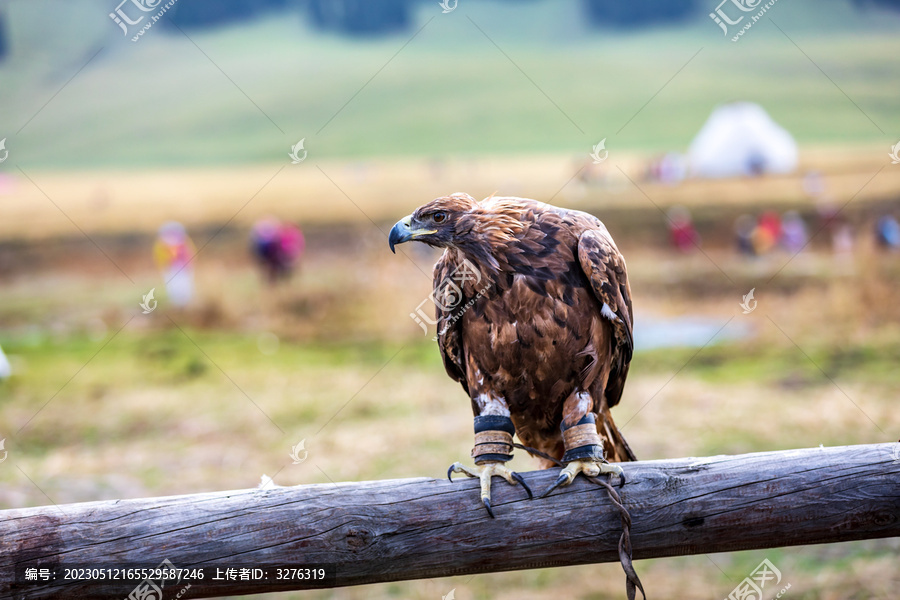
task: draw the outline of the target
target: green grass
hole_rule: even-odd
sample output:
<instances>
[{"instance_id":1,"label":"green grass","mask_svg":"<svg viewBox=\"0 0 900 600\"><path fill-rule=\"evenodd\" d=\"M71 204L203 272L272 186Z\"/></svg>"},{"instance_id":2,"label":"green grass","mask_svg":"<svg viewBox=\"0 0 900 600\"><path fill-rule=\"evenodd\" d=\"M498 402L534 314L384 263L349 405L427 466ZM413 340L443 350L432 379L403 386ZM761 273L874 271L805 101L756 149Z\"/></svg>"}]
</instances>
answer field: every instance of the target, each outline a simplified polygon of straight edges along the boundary
<instances>
[{"instance_id":1,"label":"green grass","mask_svg":"<svg viewBox=\"0 0 900 600\"><path fill-rule=\"evenodd\" d=\"M274 355L261 354L254 335L234 332L159 330L140 333L127 328L104 346L105 341L79 334L58 338L6 337L3 349L25 368L0 389L2 431L17 431L48 399L53 398L28 427L21 445L36 457L53 450L53 445L82 443L88 447L127 442L139 429L142 436L164 435L180 417L177 401L164 409L146 430L147 406L118 402L151 389L181 398L212 394L242 404L245 391L284 429L304 430L329 418L347 398L367 387L367 379L385 366L389 374L380 378L379 390L394 390L392 378L401 377L395 388L413 394L405 401L364 393L339 414L343 423L356 426L412 417L423 408L406 374L441 384L425 395L434 398L438 388L447 394L440 405L457 406L462 419L467 412L463 391L445 376L438 351L429 339L402 344L377 342L318 344L297 344L283 341ZM831 390L832 379L844 385L864 384L871 390L895 389L899 377L895 368L900 349L897 345L806 348L807 356L790 347L741 342L697 349L666 349L636 353L629 380L637 382L663 380L675 374L722 392L734 388L759 386L787 393L817 393ZM643 401L638 382L628 388L622 411L634 411ZM728 426L727 440L716 436L706 441L711 451L723 451L717 444L732 442L741 435L741 427ZM70 410L85 410L83 429L60 425ZM108 421L95 422L92 417L98 410L110 416ZM244 415L263 425L260 415L251 410ZM289 386L272 383L276 379L294 382ZM226 427L235 426L232 415L225 419ZM378 466L368 477L384 475Z\"/></svg>"},{"instance_id":2,"label":"green grass","mask_svg":"<svg viewBox=\"0 0 900 600\"><path fill-rule=\"evenodd\" d=\"M900 127L897 105L900 41L895 34L898 16L850 10L848 3L834 0L827 3L797 2L778 4L769 14L798 45L792 43L769 22L759 22L738 44L725 40L703 12L682 28L657 28L634 34L585 31L578 23L577 3L473 4L443 16L422 5L418 23L429 23L409 45L391 60L410 34L365 41L350 41L309 31L297 18L272 17L217 31L190 33L193 43L180 35L154 30L137 44L121 40L98 3L83 1L62 13L38 3L11 8L16 55L0 67L5 99L0 124L15 162L25 168L146 167L278 162L285 160L288 147L304 136L311 158L345 158L582 152L605 136L608 149L684 150L715 105L735 99L758 101L803 144L893 143ZM55 94L99 47L103 51L54 98ZM40 50L32 40L50 36L53 41ZM50 101L19 134L14 135L46 101ZM45 15L44 28L34 25L36 15ZM699 54L673 78L699 49Z\"/></svg>"},{"instance_id":3,"label":"green grass","mask_svg":"<svg viewBox=\"0 0 900 600\"><path fill-rule=\"evenodd\" d=\"M78 334L39 339L24 334L5 337L3 346L23 370L0 388L0 432L6 434L10 460L0 466L0 508L78 501L252 487L265 472L284 485L441 474L448 463L465 456L471 443L471 414L462 390L445 376L436 348L429 341L313 344L283 341L275 355L261 355L253 334L185 329L197 346L177 330L127 328L94 357L102 341ZM809 388L780 389L777 380L799 366L794 351L751 343L708 347L679 371L694 351L674 349L636 354L623 405L613 411L622 422L666 383L625 429L630 442L647 459L869 441L866 420L823 379L812 381ZM890 598L888 590L900 582L896 561L897 540L873 540L854 543L639 561L636 566L646 586L664 596L701 600L725 595L767 557L792 585L791 597L816 598L833 591L840 597ZM604 599L621 597L621 567L611 564L376 585L342 590L270 595L265 598L348 599L437 598L456 587L459 598L543 597L551 591L562 597ZM854 368L832 374L888 430L896 430L895 402L896 374L885 369L898 348L884 345L833 350L813 347L808 353L822 363L850 360ZM301 465L291 465L286 451L303 438L311 458ZM235 387L236 383L286 431L278 433ZM53 399L19 435L11 435L52 395ZM528 459L517 455L513 466L521 471L535 468ZM864 399L855 392L858 380L865 380L868 393ZM335 414L335 418L319 433L318 428ZM39 491L21 472L40 483Z\"/></svg>"},{"instance_id":4,"label":"green grass","mask_svg":"<svg viewBox=\"0 0 900 600\"><path fill-rule=\"evenodd\" d=\"M725 385L740 382L756 382L766 385L790 387L806 387L830 384L828 377L867 382L878 385L893 386L900 384L900 372L896 369L900 356L900 345L896 341L883 343L871 342L860 345L835 346L830 344L819 346L804 344L802 353L791 345L771 345L762 341L753 341L709 346L699 351L693 348L656 350L640 353L634 363L634 373L655 373L671 371L685 365L684 372L710 383Z\"/></svg>"}]
</instances>

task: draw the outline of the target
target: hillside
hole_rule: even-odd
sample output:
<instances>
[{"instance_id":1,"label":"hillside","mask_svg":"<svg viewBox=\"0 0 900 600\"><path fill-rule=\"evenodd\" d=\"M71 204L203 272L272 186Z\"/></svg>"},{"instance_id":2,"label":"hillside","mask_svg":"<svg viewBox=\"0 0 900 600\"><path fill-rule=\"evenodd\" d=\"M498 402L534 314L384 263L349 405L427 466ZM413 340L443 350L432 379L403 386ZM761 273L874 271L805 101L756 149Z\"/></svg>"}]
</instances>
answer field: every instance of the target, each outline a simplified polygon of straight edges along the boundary
<instances>
[{"instance_id":1,"label":"hillside","mask_svg":"<svg viewBox=\"0 0 900 600\"><path fill-rule=\"evenodd\" d=\"M50 2L9 3L13 54L0 68L0 131L13 158L0 168L136 168L281 162L290 146L305 137L305 147L318 157L348 159L379 156L451 157L506 154L575 153L606 137L608 148L648 151L684 148L716 104L740 98L759 102L804 145L893 144L900 130L896 83L900 74L899 16L877 11L855 11L844 1L778 3L738 44L728 41L704 13L679 28L654 28L630 34L585 30L576 2L465 3L446 16L428 2L419 6L415 27L423 29L410 41L413 32L361 41L314 33L296 13L277 14L238 26L202 32L151 31L136 44L125 39L107 17L108 3L85 0L60 5Z\"/></svg>"}]
</instances>

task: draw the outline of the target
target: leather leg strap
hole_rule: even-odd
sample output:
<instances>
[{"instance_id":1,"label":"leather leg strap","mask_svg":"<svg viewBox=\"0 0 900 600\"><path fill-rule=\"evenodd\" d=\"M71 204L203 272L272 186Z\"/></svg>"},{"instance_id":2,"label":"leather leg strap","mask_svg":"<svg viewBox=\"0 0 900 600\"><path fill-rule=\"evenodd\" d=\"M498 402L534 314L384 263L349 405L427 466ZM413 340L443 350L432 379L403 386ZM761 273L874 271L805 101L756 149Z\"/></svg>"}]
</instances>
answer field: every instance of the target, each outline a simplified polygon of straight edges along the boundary
<instances>
[{"instance_id":1,"label":"leather leg strap","mask_svg":"<svg viewBox=\"0 0 900 600\"><path fill-rule=\"evenodd\" d=\"M604 460L603 439L597 431L594 413L588 413L575 425L567 427L563 423L561 427L562 435L566 451L562 459L562 463L568 463L572 461L581 459Z\"/></svg>"},{"instance_id":2,"label":"leather leg strap","mask_svg":"<svg viewBox=\"0 0 900 600\"><path fill-rule=\"evenodd\" d=\"M476 465L488 461L506 462L512 459L513 445L513 436L515 432L515 428L510 418L506 416L490 415L476 416L474 420L475 444L471 454Z\"/></svg>"}]
</instances>

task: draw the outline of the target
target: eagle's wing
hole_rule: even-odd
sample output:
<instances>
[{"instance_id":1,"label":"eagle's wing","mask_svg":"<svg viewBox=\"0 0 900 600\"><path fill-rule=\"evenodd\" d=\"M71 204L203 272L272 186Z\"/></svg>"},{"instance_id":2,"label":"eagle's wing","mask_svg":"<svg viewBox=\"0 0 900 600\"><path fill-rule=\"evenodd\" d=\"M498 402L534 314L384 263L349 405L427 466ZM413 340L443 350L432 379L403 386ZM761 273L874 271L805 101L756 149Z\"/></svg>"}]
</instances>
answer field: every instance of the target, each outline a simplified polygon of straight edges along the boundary
<instances>
[{"instance_id":1,"label":"eagle's wing","mask_svg":"<svg viewBox=\"0 0 900 600\"><path fill-rule=\"evenodd\" d=\"M462 342L461 327L462 319L453 320L453 311L443 311L440 306L436 306L437 334L439 347L446 371L453 380L460 382L468 395L469 393L466 377L465 356ZM433 283L435 293L439 292L439 286L449 279L458 266L450 257L446 251L434 266Z\"/></svg>"},{"instance_id":2,"label":"eagle's wing","mask_svg":"<svg viewBox=\"0 0 900 600\"><path fill-rule=\"evenodd\" d=\"M606 232L598 229L588 229L580 236L578 244L578 258L582 269L589 279L595 296L601 305L601 313L613 326L616 345L613 355L613 361L605 393L609 407L616 405L621 396L633 351L633 323L631 293L627 277L624 259Z\"/></svg>"}]
</instances>

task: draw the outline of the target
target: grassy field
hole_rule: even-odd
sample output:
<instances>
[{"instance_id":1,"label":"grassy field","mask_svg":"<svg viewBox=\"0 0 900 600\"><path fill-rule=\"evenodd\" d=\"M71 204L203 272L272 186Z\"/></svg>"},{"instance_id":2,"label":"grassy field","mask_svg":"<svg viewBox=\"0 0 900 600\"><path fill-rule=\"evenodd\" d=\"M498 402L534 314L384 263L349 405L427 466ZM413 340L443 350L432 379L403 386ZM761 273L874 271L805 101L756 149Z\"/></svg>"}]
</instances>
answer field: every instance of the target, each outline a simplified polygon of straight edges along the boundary
<instances>
[{"instance_id":1,"label":"grassy field","mask_svg":"<svg viewBox=\"0 0 900 600\"><path fill-rule=\"evenodd\" d=\"M9 459L0 466L0 508L253 487L265 473L283 485L443 474L448 464L469 455L472 417L462 390L445 376L436 347L407 316L429 292L431 253L390 256L380 232L359 227L341 232L310 233L310 256L290 286L272 293L262 287L247 258L240 237L225 235L197 257L199 298L190 310L172 311L161 293L159 310L143 316L136 305L142 292L161 283L142 254L99 239L136 282L132 285L88 244L70 245L5 278L0 323L17 375L0 387L0 432L6 436ZM669 256L659 247L643 247L627 238L622 247L629 259L638 311L676 319L701 315L719 324L737 318L751 330L750 338L703 348L669 348L637 353L617 419L641 459L890 441L900 432L896 400L900 354L900 315L896 308L898 258L862 251L851 264L836 263L819 250L797 259L769 285L758 286L759 309L747 316L739 313L740 294L703 255ZM766 556L781 569L795 598L890 598L900 581L897 539L804 548L639 561L637 569L654 596L703 599L723 597ZM622 574L617 564L397 583L276 597L336 599L438 598L455 588L457 598L543 598L549 595L590 600L622 597ZM747 263L726 250L708 251L739 285L771 277L783 264L783 255ZM288 452L303 439L311 459L292 466ZM535 467L527 456L517 456L513 466L524 471Z\"/></svg>"},{"instance_id":2,"label":"grassy field","mask_svg":"<svg viewBox=\"0 0 900 600\"><path fill-rule=\"evenodd\" d=\"M4 218L0 220L0 240L34 240L63 237L81 237L81 233L126 235L154 233L161 223L173 218L196 230L209 230L225 224L244 230L263 215L274 214L311 226L379 223L386 232L391 224L431 198L463 190L480 199L495 193L530 197L592 212L611 224L619 217L634 216L657 223L665 222L659 211L679 203L721 220L725 237L730 236L732 218L743 212L795 208L812 218L818 208L803 192L803 176L809 169L825 173L829 201L839 207L852 201L846 213L892 210L900 193L900 169L891 168L886 146L863 145L852 148L816 147L803 148L800 169L794 175L714 181L690 179L676 186L645 180L645 169L652 155L620 152L597 170L595 179L585 183L582 178L588 147L583 155L550 155L479 160L455 159L437 162L420 159L386 159L358 162L309 160L296 166L288 162L228 168L73 172L25 170L0 179Z\"/></svg>"},{"instance_id":3,"label":"grassy field","mask_svg":"<svg viewBox=\"0 0 900 600\"><path fill-rule=\"evenodd\" d=\"M315 346L282 342L277 354L261 355L253 336L186 331L285 432L283 435L178 331L142 333L129 326L8 445L11 462L0 469L0 507L253 487L264 472L282 485L441 474L449 463L467 456L471 442L471 416L459 387L445 378L432 344ZM675 366L687 362L693 351L638 354L625 402L618 412L632 444L645 459L882 441L886 438L828 380L794 353L763 348L707 348L666 386ZM792 596L799 598L889 598L900 580L898 540L643 561L636 565L648 589L663 597L706 599L725 596L764 556L772 560L792 583ZM285 594L283 598L437 598L456 587L458 598L543 598L552 593L569 598L620 598L622 581L618 564L387 584L334 592ZM74 336L66 340L22 341L8 345L28 370L4 390L2 429L14 428L32 415L96 351L97 341ZM838 371L823 362L843 389L886 431L900 431L895 408L896 372L884 368L887 356ZM287 452L303 438L311 458L301 465L292 465ZM895 366L899 347L870 349L874 355L889 353ZM523 471L534 467L527 457L516 457L515 466ZM812 352L816 359L846 360L827 351ZM663 389L633 420L629 417L660 388ZM29 483L13 464L40 483L40 490Z\"/></svg>"},{"instance_id":4,"label":"grassy field","mask_svg":"<svg viewBox=\"0 0 900 600\"><path fill-rule=\"evenodd\" d=\"M435 343L409 316L431 293L432 251L409 245L389 254L386 228L425 201L454 191L525 196L592 211L606 222L627 259L639 327L679 328L698 320L723 335L694 344L637 351L616 420L641 459L896 441L900 435L897 390L900 385L900 256L876 251L870 235L875 216L898 212L900 170L886 155L899 136L900 17L837 0L781 2L737 44L726 41L703 9L681 28L659 27L628 34L584 29L577 2L461 2L457 11L443 16L434 1L419 4L414 31L384 38L349 41L311 31L294 13L189 36L156 30L133 45L110 23L107 0L33 1L0 4L12 24L12 56L0 65L0 134L10 155L0 166L0 338L16 375L0 384L0 437L9 453L0 466L0 508L253 487L264 473L281 485L443 475L450 463L468 457L472 442L469 400L444 372ZM635 565L652 597L703 600L725 597L765 557L778 566L796 600L894 599L900 586L900 539L641 561ZM645 178L646 166L660 151L684 151L715 105L739 99L760 102L800 143L800 168L792 175L663 185ZM610 599L624 596L621 567L611 564L409 582L262 597L331 600L439 599L455 587L459 600ZM798 209L815 233L822 204L838 207L858 236L852 255L834 256L825 231L796 258L782 251L752 260L736 255L732 238L736 216ZM267 213L300 222L309 242L301 269L288 286L265 288L247 254L249 225ZM152 236L162 221L182 220L201 251L196 258L197 298L187 310L172 309L151 260ZM702 241L703 252L675 253L668 245L664 210L678 204L691 207ZM803 177L810 169L822 172L828 191L818 203L803 192ZM582 177L592 145L606 137L610 160ZM309 154L302 164L290 164L287 151L302 137ZM153 287L160 307L144 316L137 303ZM291 465L290 448L304 439L310 460ZM738 302L753 287L759 305L743 315ZM529 471L535 464L522 454L512 466Z\"/></svg>"},{"instance_id":5,"label":"grassy field","mask_svg":"<svg viewBox=\"0 0 900 600\"><path fill-rule=\"evenodd\" d=\"M440 15L433 3L422 4L416 23L426 27L394 58L412 34L351 42L306 30L299 17L269 17L244 26L190 36L153 30L136 45L124 39L108 19L106 3L84 0L62 7L52 2L10 3L9 12L14 28L13 57L0 66L4 95L0 126L13 159L1 168L146 168L283 162L290 146L303 137L310 155L319 159L408 156L441 158L509 154L578 154L605 137L610 152L684 150L716 104L739 99L759 102L804 145L852 146L860 143L893 144L900 129L897 95L898 15L876 11L855 11L844 1L780 3L769 14L791 41L769 21L761 22L738 43L727 41L702 10L682 29L657 29L630 35L608 32L587 33L579 23L578 3L464 3L450 15ZM100 53L54 98L55 94L99 49Z\"/></svg>"}]
</instances>

